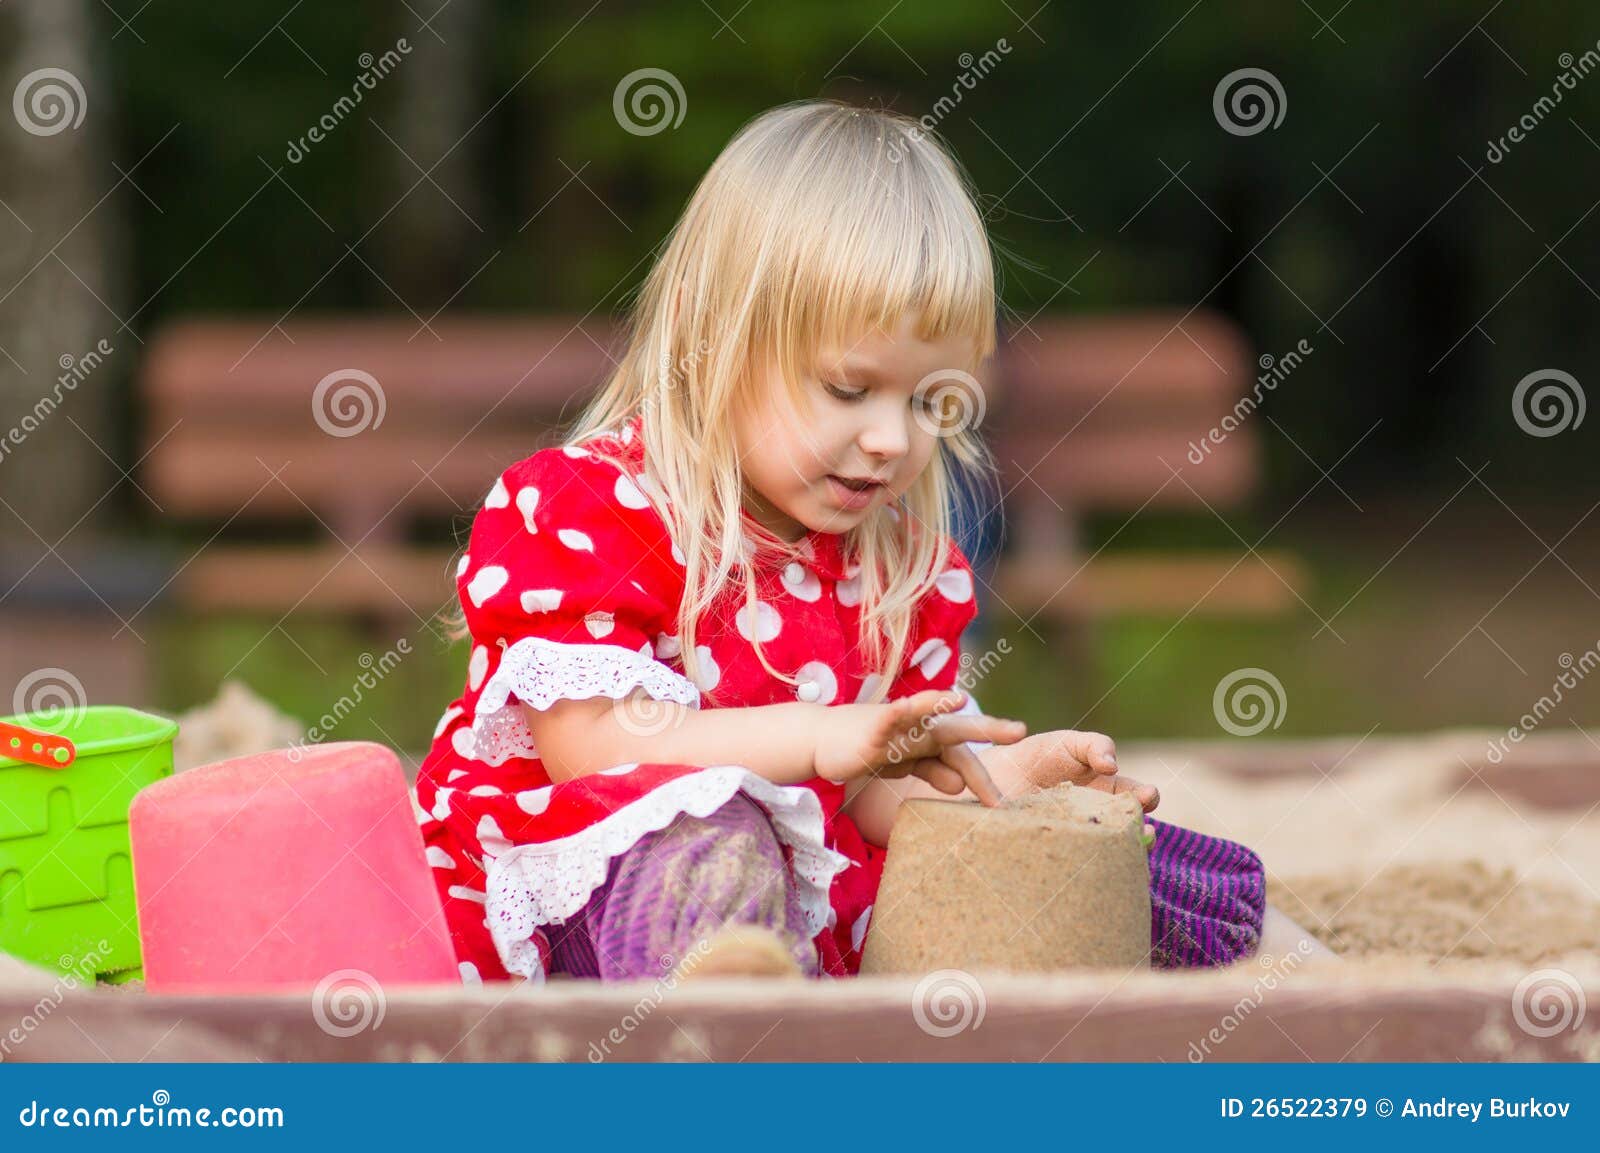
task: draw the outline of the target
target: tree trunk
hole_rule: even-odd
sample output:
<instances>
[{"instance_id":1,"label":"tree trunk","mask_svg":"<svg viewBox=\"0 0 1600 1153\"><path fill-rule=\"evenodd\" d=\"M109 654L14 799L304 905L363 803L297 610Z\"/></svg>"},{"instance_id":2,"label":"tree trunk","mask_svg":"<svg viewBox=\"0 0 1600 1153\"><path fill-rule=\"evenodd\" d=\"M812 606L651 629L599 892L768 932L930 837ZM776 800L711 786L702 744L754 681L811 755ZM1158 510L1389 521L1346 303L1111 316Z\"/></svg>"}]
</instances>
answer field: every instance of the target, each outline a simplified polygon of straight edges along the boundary
<instances>
[{"instance_id":1,"label":"tree trunk","mask_svg":"<svg viewBox=\"0 0 1600 1153\"><path fill-rule=\"evenodd\" d=\"M114 99L94 49L89 0L19 0L0 9L0 45L10 46L3 60L5 106L0 120L0 430L0 555L25 568L70 531L77 545L109 511L107 503L77 525L116 479L109 462L119 448L110 411L111 384L131 367L137 342L111 309L126 312L113 288L110 253L120 192L95 206L120 177L109 160Z\"/></svg>"}]
</instances>

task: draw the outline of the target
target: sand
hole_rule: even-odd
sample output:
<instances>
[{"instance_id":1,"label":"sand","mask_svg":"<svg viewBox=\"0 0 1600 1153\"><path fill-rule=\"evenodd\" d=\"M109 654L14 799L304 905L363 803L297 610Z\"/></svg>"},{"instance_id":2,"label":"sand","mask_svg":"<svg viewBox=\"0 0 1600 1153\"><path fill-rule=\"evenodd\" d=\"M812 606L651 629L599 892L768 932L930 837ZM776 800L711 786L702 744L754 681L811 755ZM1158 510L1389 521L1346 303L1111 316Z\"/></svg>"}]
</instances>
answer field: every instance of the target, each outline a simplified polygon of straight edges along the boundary
<instances>
[{"instance_id":1,"label":"sand","mask_svg":"<svg viewBox=\"0 0 1600 1153\"><path fill-rule=\"evenodd\" d=\"M1030 972L1100 967L1124 972L1147 965L1150 945L1149 873L1140 807L1130 798L1066 784L989 809L975 803L917 798L902 806L892 830L886 864L864 950L862 974L923 973L949 969Z\"/></svg>"},{"instance_id":2,"label":"sand","mask_svg":"<svg viewBox=\"0 0 1600 1153\"><path fill-rule=\"evenodd\" d=\"M1331 741L1321 748L1281 746L1286 760L1268 771L1226 771L1229 749L1202 745L1134 745L1118 751L1124 774L1160 788L1162 819L1247 843L1260 852L1269 874L1268 900L1348 960L1405 959L1429 963L1513 962L1529 967L1600 953L1600 807L1583 796L1567 796L1561 807L1530 804L1526 787L1554 774L1569 780L1600 779L1600 748L1591 747L1585 735L1542 746L1565 771L1531 761L1491 775L1484 761L1485 733L1455 732L1387 742Z\"/></svg>"},{"instance_id":3,"label":"sand","mask_svg":"<svg viewBox=\"0 0 1600 1153\"><path fill-rule=\"evenodd\" d=\"M174 743L175 772L306 742L307 725L281 712L242 681L230 680L222 685L215 699L177 715L179 730Z\"/></svg>"}]
</instances>

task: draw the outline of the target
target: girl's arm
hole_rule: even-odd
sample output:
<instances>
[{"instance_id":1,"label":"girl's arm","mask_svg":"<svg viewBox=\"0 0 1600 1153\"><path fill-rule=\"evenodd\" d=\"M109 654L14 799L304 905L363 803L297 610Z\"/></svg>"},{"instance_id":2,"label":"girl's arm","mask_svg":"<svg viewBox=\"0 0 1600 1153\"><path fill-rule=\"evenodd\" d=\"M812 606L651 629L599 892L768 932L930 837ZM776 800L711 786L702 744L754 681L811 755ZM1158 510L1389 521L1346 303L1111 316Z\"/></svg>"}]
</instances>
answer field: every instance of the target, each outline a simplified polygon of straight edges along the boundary
<instances>
[{"instance_id":1,"label":"girl's arm","mask_svg":"<svg viewBox=\"0 0 1600 1153\"><path fill-rule=\"evenodd\" d=\"M546 772L555 783L577 778L623 763L670 762L705 765L738 764L779 785L798 785L816 776L839 784L871 776L899 777L913 774L928 781L935 796L970 792L986 804L999 804L1000 795L979 761L965 750L968 741L1015 742L1026 733L1019 722L973 714L954 714L966 699L963 693L929 690L889 703L828 706L798 702L764 706L699 710L675 703L651 700L641 692L617 702L605 697L559 701L543 710L524 705L524 713Z\"/></svg>"},{"instance_id":2,"label":"girl's arm","mask_svg":"<svg viewBox=\"0 0 1600 1153\"><path fill-rule=\"evenodd\" d=\"M798 702L753 707L699 710L669 702L644 701L637 710L640 721L632 722L638 697L620 701L599 697L586 700L561 700L545 710L523 706L542 763L553 782L562 782L628 762L665 762L710 765L737 763L776 783L786 785L798 784L814 776L816 740L825 706Z\"/></svg>"}]
</instances>

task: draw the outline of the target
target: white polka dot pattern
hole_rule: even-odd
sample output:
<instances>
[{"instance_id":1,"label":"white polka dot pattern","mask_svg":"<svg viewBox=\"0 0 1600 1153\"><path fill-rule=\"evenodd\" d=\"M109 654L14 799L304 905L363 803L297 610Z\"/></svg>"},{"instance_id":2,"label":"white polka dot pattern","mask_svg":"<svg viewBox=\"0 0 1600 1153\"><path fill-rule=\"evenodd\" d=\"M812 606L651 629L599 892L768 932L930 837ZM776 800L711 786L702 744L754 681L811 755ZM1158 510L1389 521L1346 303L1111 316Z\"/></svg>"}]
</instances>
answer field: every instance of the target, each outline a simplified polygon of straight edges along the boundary
<instances>
[{"instance_id":1,"label":"white polka dot pattern","mask_svg":"<svg viewBox=\"0 0 1600 1153\"><path fill-rule=\"evenodd\" d=\"M889 701L928 688L947 688L957 677L961 632L976 613L973 576L953 542L933 586L916 608L898 670L866 669L859 635L863 580L841 537L809 532L793 549L757 549L748 535L743 550L754 570L755 599L747 604L742 578L695 622L697 676L690 682L677 614L684 596L685 556L662 514L668 502L657 478L640 468L645 447L634 420L624 424L621 438L597 435L582 448L544 450L504 470L485 497L454 575L471 637L463 694L441 716L412 801L467 983L504 979L507 972L542 981L550 947L539 920L508 938L499 917L518 894L506 888L505 860L525 859L528 885L549 887L551 878L580 878L579 889L561 896L561 908L586 899L591 877L605 877L605 854L574 863L604 817L579 817L585 806L615 817L638 805L653 829L671 818L674 789L712 803L685 782L706 767L632 762L556 784L543 769L533 737L538 711L568 699L647 697L691 707L729 707L799 701L828 706L862 701L881 690ZM826 834L798 833L791 847L814 867L833 848L845 863L829 883L813 875L816 921L820 947L836 975L845 975L865 942L877 875L853 826L823 814L837 813L843 787L813 780L805 786L771 787L773 798L816 791ZM623 819L607 835L605 853L621 852L639 832Z\"/></svg>"}]
</instances>

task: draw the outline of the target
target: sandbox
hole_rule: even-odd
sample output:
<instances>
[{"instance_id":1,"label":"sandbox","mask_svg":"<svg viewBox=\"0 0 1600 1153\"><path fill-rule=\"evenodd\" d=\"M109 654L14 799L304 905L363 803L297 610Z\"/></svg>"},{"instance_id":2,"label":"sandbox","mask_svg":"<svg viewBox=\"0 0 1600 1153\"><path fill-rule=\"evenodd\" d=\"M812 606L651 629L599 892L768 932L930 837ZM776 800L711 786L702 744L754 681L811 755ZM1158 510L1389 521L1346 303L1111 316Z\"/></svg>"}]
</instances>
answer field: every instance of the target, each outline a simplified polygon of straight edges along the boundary
<instances>
[{"instance_id":1,"label":"sandbox","mask_svg":"<svg viewBox=\"0 0 1600 1153\"><path fill-rule=\"evenodd\" d=\"M1118 752L1125 772L1162 788L1161 818L1255 846L1269 869L1269 898L1342 956L1336 963L1260 955L1221 971L1169 972L1140 969L1004 975L976 966L918 976L870 976L835 982L767 982L737 978L608 987L570 981L531 986L389 988L365 1018L330 1030L310 996L159 997L134 989L67 989L44 973L0 970L0 1021L32 1021L18 1042L0 1036L0 1060L882 1060L1600 1060L1600 741L1588 733L1535 735L1492 764L1487 732L1456 731L1408 738L1125 744Z\"/></svg>"}]
</instances>

